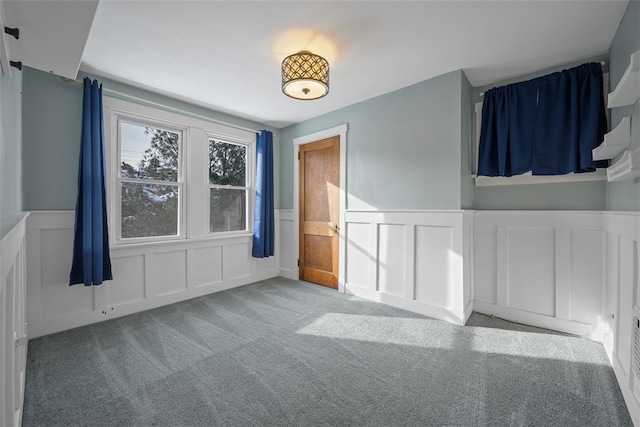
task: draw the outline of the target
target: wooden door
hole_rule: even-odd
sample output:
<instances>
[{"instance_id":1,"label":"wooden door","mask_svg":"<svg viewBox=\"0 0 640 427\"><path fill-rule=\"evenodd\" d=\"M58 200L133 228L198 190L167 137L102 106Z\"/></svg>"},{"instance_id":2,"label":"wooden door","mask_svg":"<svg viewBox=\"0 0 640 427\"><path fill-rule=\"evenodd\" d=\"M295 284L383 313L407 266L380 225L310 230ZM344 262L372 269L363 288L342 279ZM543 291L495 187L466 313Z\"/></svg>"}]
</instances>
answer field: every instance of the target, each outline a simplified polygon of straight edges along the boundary
<instances>
[{"instance_id":1,"label":"wooden door","mask_svg":"<svg viewBox=\"0 0 640 427\"><path fill-rule=\"evenodd\" d=\"M300 191L299 198L300 203L299 210L299 278L303 280L337 289L338 285L339 212L339 194L340 136L329 138L300 146L299 160L300 168L299 187Z\"/></svg>"}]
</instances>

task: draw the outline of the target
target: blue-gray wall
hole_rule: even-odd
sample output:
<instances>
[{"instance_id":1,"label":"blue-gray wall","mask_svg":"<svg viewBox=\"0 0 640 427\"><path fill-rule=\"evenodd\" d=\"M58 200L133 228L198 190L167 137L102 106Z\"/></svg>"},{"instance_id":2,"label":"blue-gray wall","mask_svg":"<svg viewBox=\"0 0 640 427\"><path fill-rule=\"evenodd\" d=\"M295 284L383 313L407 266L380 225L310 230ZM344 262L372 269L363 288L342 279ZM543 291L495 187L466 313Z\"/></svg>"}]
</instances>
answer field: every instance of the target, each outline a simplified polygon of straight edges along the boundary
<instances>
[{"instance_id":1,"label":"blue-gray wall","mask_svg":"<svg viewBox=\"0 0 640 427\"><path fill-rule=\"evenodd\" d=\"M77 176L81 129L82 85L73 82L69 83L54 75L24 67L23 122L24 202L24 210L75 210L77 190ZM242 119L183 102L177 100L98 77L103 84L105 96L120 97L109 93L106 89L112 90L149 101L208 117L238 126L256 130L267 129L274 131L274 151L278 151L278 131L258 123ZM279 160L275 159L276 172ZM134 102L127 97L121 98ZM278 196L276 188L276 204Z\"/></svg>"},{"instance_id":2,"label":"blue-gray wall","mask_svg":"<svg viewBox=\"0 0 640 427\"><path fill-rule=\"evenodd\" d=\"M640 1L630 1L609 51L611 87L612 91L616 86L629 65L630 55L640 49ZM607 199L607 210L613 210L636 211L640 210L640 183L635 183L631 180L609 183ZM611 109L611 129L615 128L623 117L631 115L632 133L632 142L631 149L640 148L640 100L635 105Z\"/></svg>"},{"instance_id":3,"label":"blue-gray wall","mask_svg":"<svg viewBox=\"0 0 640 427\"><path fill-rule=\"evenodd\" d=\"M293 139L346 123L348 127L347 142L347 205L349 209L459 209L461 205L461 147L462 103L461 86L464 79L461 71L455 71L399 90L349 106L301 123L282 129L280 136L280 208L293 209ZM470 92L469 88L465 87L465 93Z\"/></svg>"},{"instance_id":4,"label":"blue-gray wall","mask_svg":"<svg viewBox=\"0 0 640 427\"><path fill-rule=\"evenodd\" d=\"M12 77L0 76L0 240L17 224L22 215L22 199L23 195L22 186L22 106L22 97L21 93L22 85L22 73L16 69L12 69Z\"/></svg>"},{"instance_id":5,"label":"blue-gray wall","mask_svg":"<svg viewBox=\"0 0 640 427\"><path fill-rule=\"evenodd\" d=\"M560 183L548 184L514 185L498 187L475 187L475 209L480 210L604 210L606 203L606 191L607 185L606 181L591 182Z\"/></svg>"},{"instance_id":6,"label":"blue-gray wall","mask_svg":"<svg viewBox=\"0 0 640 427\"><path fill-rule=\"evenodd\" d=\"M293 207L293 139L344 123L348 123L347 179L348 209L420 209L573 210L605 210L607 203L607 185L605 181L487 187L475 187L471 174L474 137L473 104L480 100L479 93L497 85L508 84L536 77L591 61L608 61L606 54L488 86L472 88L463 72L457 71L317 117L281 130L281 143L280 208L289 209Z\"/></svg>"},{"instance_id":7,"label":"blue-gray wall","mask_svg":"<svg viewBox=\"0 0 640 427\"><path fill-rule=\"evenodd\" d=\"M65 83L57 76L25 67L23 71L23 129L24 209L29 210L67 210L75 208L77 187L77 171L80 145L82 89L80 85Z\"/></svg>"},{"instance_id":8,"label":"blue-gray wall","mask_svg":"<svg viewBox=\"0 0 640 427\"><path fill-rule=\"evenodd\" d=\"M473 89L464 73L461 73L461 101L460 124L461 158L460 157L461 177L461 207L464 209L470 209L474 208L474 182L472 176L472 161L474 141L473 138L473 129L474 125L473 120L474 114Z\"/></svg>"}]
</instances>

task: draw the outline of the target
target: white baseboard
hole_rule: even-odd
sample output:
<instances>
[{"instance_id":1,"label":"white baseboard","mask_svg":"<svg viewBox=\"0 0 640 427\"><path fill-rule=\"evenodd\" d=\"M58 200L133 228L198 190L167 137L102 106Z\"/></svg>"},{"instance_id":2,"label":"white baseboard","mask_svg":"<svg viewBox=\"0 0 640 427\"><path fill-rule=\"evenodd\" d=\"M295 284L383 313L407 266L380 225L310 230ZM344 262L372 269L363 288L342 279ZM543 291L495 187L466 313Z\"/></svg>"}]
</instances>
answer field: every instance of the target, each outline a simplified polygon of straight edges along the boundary
<instances>
[{"instance_id":1,"label":"white baseboard","mask_svg":"<svg viewBox=\"0 0 640 427\"><path fill-rule=\"evenodd\" d=\"M350 283L345 283L345 292L349 294L388 305L420 314L436 319L441 320L460 325L464 325L467 318L465 312L459 312L449 309L435 306L422 302L414 300L410 300L381 292L372 290Z\"/></svg>"},{"instance_id":2,"label":"white baseboard","mask_svg":"<svg viewBox=\"0 0 640 427\"><path fill-rule=\"evenodd\" d=\"M225 282L220 282L199 286L195 288L156 297L129 302L115 306L108 307L103 311L95 310L80 313L76 313L28 324L29 338L35 338L107 320L125 316L171 304L230 289L279 276L276 270L261 272L255 275L236 280ZM99 286L106 287L110 285L108 281Z\"/></svg>"},{"instance_id":3,"label":"white baseboard","mask_svg":"<svg viewBox=\"0 0 640 427\"><path fill-rule=\"evenodd\" d=\"M640 426L640 406L639 406L636 398L628 385L629 381L628 377L622 368L617 356L610 360L617 380L621 390L630 415L634 425L636 426Z\"/></svg>"},{"instance_id":4,"label":"white baseboard","mask_svg":"<svg viewBox=\"0 0 640 427\"><path fill-rule=\"evenodd\" d=\"M577 322L571 321L529 312L512 308L488 303L481 301L473 301L473 311L483 314L498 317L505 320L532 326L558 331L591 339L591 337L595 330L594 326Z\"/></svg>"},{"instance_id":5,"label":"white baseboard","mask_svg":"<svg viewBox=\"0 0 640 427\"><path fill-rule=\"evenodd\" d=\"M293 280L299 280L298 273L298 271L295 271L290 269L280 268L279 271L279 276L280 276Z\"/></svg>"},{"instance_id":6,"label":"white baseboard","mask_svg":"<svg viewBox=\"0 0 640 427\"><path fill-rule=\"evenodd\" d=\"M464 323L465 325L469 318L472 314L475 308L474 307L474 302L472 301L470 301L465 308L464 315L464 320L463 325Z\"/></svg>"}]
</instances>

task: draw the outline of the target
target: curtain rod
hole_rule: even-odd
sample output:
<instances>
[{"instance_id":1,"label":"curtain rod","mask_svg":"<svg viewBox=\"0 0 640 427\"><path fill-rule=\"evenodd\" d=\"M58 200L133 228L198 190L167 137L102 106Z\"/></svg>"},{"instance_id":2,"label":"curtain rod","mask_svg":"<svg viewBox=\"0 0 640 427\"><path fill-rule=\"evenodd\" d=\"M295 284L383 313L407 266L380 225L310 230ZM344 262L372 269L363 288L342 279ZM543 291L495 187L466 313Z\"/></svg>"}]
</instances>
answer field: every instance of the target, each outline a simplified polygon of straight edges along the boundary
<instances>
[{"instance_id":1,"label":"curtain rod","mask_svg":"<svg viewBox=\"0 0 640 427\"><path fill-rule=\"evenodd\" d=\"M125 93L104 87L103 91L107 93L139 102L144 104L151 105L176 112L184 115L188 115L192 117L215 123L254 133L260 133L260 130L251 129L220 120L215 119L185 110L174 107L164 104L148 100ZM60 78L67 83L75 83L83 85L83 81L61 77Z\"/></svg>"},{"instance_id":2,"label":"curtain rod","mask_svg":"<svg viewBox=\"0 0 640 427\"><path fill-rule=\"evenodd\" d=\"M606 62L604 61L602 61L600 62L601 66L605 66ZM485 92L480 92L479 96L482 97L484 96Z\"/></svg>"}]
</instances>

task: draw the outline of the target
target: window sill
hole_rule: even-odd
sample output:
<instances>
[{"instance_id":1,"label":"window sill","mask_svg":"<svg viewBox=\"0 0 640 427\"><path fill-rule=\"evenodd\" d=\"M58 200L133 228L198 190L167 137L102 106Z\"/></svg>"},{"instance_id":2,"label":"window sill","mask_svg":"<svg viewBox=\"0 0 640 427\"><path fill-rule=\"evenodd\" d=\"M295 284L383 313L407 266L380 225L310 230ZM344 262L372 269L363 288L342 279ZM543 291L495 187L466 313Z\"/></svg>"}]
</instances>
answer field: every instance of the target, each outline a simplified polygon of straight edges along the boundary
<instances>
[{"instance_id":1,"label":"window sill","mask_svg":"<svg viewBox=\"0 0 640 427\"><path fill-rule=\"evenodd\" d=\"M183 237L175 239L129 242L112 242L110 248L112 252L120 253L122 251L131 251L135 252L140 251L144 252L146 248L154 247L157 251L174 250L179 250L185 248L194 248L216 246L239 243L247 243L252 241L253 235L251 232L236 233L238 234L211 235L188 238Z\"/></svg>"},{"instance_id":2,"label":"window sill","mask_svg":"<svg viewBox=\"0 0 640 427\"><path fill-rule=\"evenodd\" d=\"M593 172L576 174L572 173L564 175L546 176L542 176L538 175L534 176L529 172L525 174L509 177L490 177L473 175L476 187L487 186L499 186L518 185L541 184L576 182L607 181L607 172L604 167Z\"/></svg>"}]
</instances>

